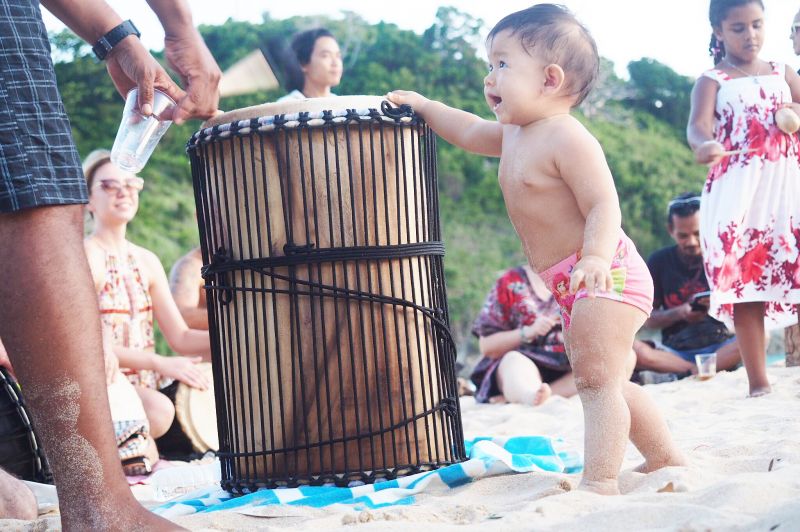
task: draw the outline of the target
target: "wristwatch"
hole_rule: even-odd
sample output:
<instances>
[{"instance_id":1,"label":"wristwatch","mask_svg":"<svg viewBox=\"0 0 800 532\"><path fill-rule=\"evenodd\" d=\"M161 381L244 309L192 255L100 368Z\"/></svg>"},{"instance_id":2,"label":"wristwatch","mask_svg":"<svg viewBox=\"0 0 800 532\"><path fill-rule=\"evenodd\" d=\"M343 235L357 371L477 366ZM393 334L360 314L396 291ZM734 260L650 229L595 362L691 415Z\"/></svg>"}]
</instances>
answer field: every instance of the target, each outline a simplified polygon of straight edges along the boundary
<instances>
[{"instance_id":1,"label":"wristwatch","mask_svg":"<svg viewBox=\"0 0 800 532\"><path fill-rule=\"evenodd\" d=\"M130 35L135 35L140 38L140 33L131 20L126 20L102 36L94 45L92 49L99 60L104 60L108 54L121 40Z\"/></svg>"}]
</instances>

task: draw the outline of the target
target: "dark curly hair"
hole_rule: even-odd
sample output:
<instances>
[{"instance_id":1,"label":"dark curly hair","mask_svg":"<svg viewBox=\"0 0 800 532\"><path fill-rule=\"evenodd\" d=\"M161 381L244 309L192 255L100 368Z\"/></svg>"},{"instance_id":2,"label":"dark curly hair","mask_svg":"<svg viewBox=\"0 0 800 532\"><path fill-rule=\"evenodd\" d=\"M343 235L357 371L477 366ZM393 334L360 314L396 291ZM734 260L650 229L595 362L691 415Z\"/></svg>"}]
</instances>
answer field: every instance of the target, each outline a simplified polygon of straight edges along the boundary
<instances>
[{"instance_id":1,"label":"dark curly hair","mask_svg":"<svg viewBox=\"0 0 800 532\"><path fill-rule=\"evenodd\" d=\"M762 0L711 0L709 8L709 20L712 28L721 28L722 23L727 17L731 9L747 5L751 3L758 3L763 10L765 7ZM719 63L723 58L725 54L724 44L717 39L712 31L709 47L709 52L713 59L715 65Z\"/></svg>"}]
</instances>

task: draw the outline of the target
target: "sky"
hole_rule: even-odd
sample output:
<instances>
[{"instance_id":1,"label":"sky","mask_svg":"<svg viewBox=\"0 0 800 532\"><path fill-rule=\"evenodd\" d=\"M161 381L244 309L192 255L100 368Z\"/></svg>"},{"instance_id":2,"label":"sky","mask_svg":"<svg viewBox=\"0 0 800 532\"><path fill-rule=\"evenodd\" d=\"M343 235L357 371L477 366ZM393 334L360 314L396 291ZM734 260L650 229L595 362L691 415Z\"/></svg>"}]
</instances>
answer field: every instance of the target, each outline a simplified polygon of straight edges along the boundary
<instances>
[{"instance_id":1,"label":"sky","mask_svg":"<svg viewBox=\"0 0 800 532\"><path fill-rule=\"evenodd\" d=\"M626 65L631 61L647 57L658 60L680 74L694 78L712 65L707 48L711 32L708 20L708 0L560 0L588 27L597 42L600 54L614 62L617 74L627 79ZM437 8L442 5L453 6L485 22L485 34L502 16L537 3L532 0L408 0L398 3L403 9L391 9L392 3L365 0L190 0L195 23L217 25L229 19L260 22L265 11L274 19L283 19L298 15L327 15L338 19L343 11L354 11L371 23L382 21L394 23L401 28L421 33L434 23ZM796 69L800 67L800 58L794 55L788 31L795 14L800 8L800 0L764 0L766 23L765 43L761 55L762 59L788 63ZM108 0L123 18L130 18L142 33L142 40L149 49L159 50L163 48L163 33L157 19L147 7L145 0ZM43 9L48 29L57 31L64 27L61 23Z\"/></svg>"}]
</instances>

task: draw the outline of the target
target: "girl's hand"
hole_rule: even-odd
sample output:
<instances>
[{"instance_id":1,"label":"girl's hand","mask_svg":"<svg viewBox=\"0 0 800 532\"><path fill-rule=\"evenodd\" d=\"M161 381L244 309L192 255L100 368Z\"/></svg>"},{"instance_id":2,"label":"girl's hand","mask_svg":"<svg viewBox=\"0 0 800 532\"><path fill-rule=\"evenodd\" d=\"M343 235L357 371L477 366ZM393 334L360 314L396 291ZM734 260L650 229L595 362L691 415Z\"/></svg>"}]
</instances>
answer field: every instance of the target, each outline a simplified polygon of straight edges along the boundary
<instances>
[{"instance_id":1,"label":"girl's hand","mask_svg":"<svg viewBox=\"0 0 800 532\"><path fill-rule=\"evenodd\" d=\"M715 140L709 140L699 145L695 150L695 158L698 163L712 166L718 163L723 158L725 150L722 144Z\"/></svg>"},{"instance_id":2,"label":"girl's hand","mask_svg":"<svg viewBox=\"0 0 800 532\"><path fill-rule=\"evenodd\" d=\"M414 111L424 117L424 108L430 101L429 99L413 91L397 90L385 94L387 100L398 106L405 104L410 105Z\"/></svg>"},{"instance_id":3,"label":"girl's hand","mask_svg":"<svg viewBox=\"0 0 800 532\"><path fill-rule=\"evenodd\" d=\"M209 383L207 377L199 370L196 364L202 361L202 357L198 356L193 357L185 356L174 356L168 357L159 355L155 355L157 358L155 368L157 372L167 377L177 380L197 389L204 390L208 389Z\"/></svg>"},{"instance_id":4,"label":"girl's hand","mask_svg":"<svg viewBox=\"0 0 800 532\"><path fill-rule=\"evenodd\" d=\"M598 256L588 255L584 255L575 265L570 280L570 293L574 294L582 287L586 289L587 295L591 298L595 297L596 291L611 291L613 288L613 280L611 276L610 266L607 261Z\"/></svg>"}]
</instances>

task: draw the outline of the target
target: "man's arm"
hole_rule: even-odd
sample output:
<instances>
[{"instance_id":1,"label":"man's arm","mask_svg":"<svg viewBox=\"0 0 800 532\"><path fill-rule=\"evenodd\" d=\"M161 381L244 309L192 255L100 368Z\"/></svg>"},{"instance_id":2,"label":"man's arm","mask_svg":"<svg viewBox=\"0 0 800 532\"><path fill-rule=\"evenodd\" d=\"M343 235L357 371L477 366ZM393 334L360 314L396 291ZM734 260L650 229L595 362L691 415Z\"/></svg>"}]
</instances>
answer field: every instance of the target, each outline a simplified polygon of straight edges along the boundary
<instances>
[{"instance_id":1,"label":"man's arm","mask_svg":"<svg viewBox=\"0 0 800 532\"><path fill-rule=\"evenodd\" d=\"M203 280L199 273L202 266L202 260L190 255L180 259L172 268L169 279L170 290L181 314L190 328L209 330L207 309L201 298L201 288L203 284Z\"/></svg>"},{"instance_id":2,"label":"man's arm","mask_svg":"<svg viewBox=\"0 0 800 532\"><path fill-rule=\"evenodd\" d=\"M177 101L178 105L173 114L172 119L178 125L188 118L196 116L209 118L217 112L219 99L218 86L221 76L221 72L217 64L194 25L189 5L186 0L146 0L157 16L165 32L165 56L170 66L180 77L187 96Z\"/></svg>"},{"instance_id":3,"label":"man's arm","mask_svg":"<svg viewBox=\"0 0 800 532\"><path fill-rule=\"evenodd\" d=\"M179 104L167 118L179 123L191 117L206 118L216 115L218 103L218 84L222 73L193 24L190 10L186 0L148 0L149 4L158 17L165 31L165 53L168 63L181 76L186 92L178 86L135 36L128 36L118 43L106 57L108 71L118 91L124 97L134 86L139 88L139 106L144 114L151 113L154 87L163 91ZM121 17L103 0L42 0L43 5L88 43L93 44L102 36L122 22Z\"/></svg>"}]
</instances>

